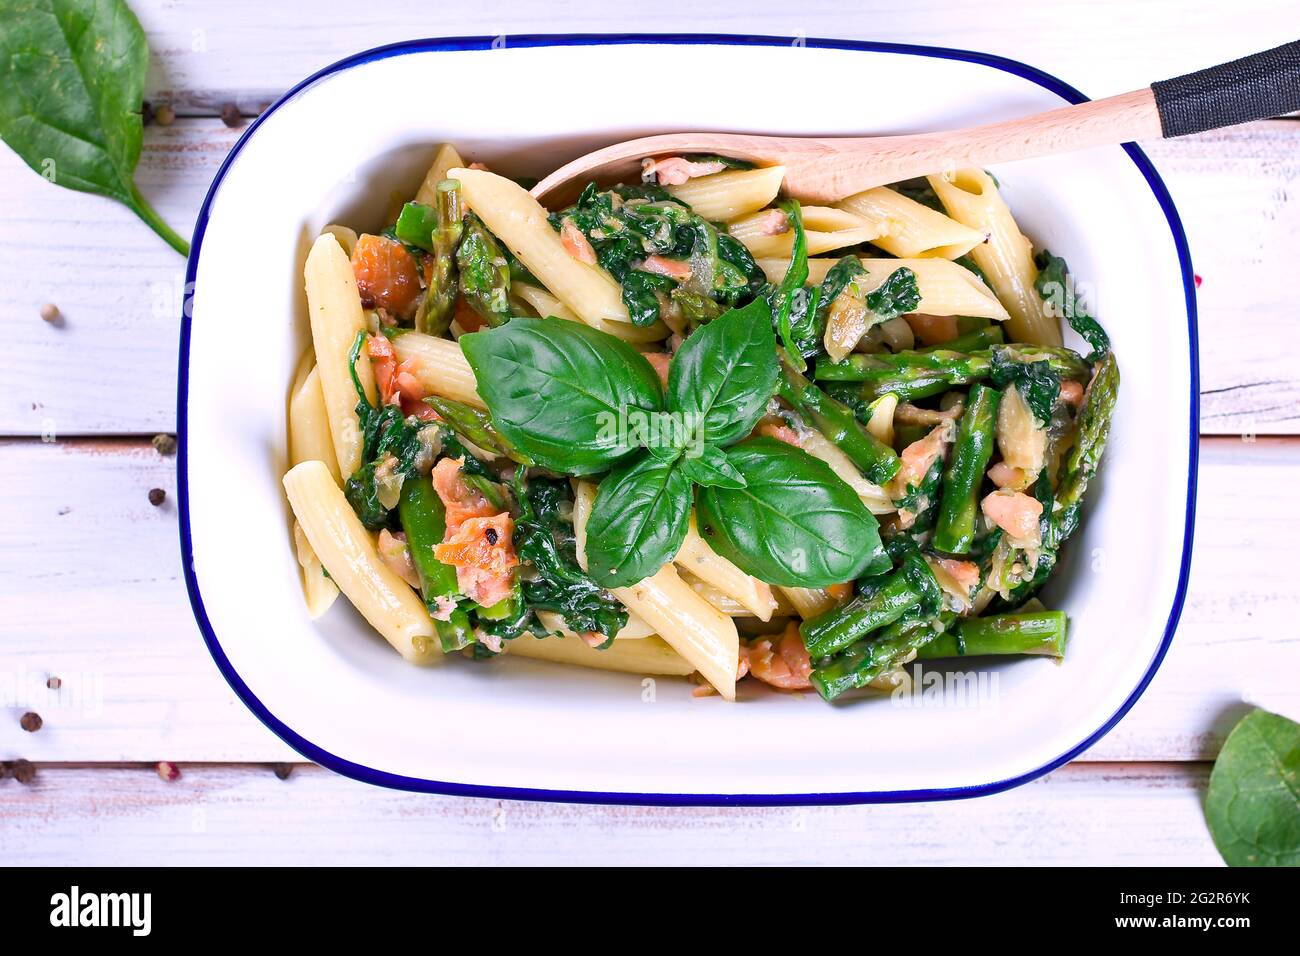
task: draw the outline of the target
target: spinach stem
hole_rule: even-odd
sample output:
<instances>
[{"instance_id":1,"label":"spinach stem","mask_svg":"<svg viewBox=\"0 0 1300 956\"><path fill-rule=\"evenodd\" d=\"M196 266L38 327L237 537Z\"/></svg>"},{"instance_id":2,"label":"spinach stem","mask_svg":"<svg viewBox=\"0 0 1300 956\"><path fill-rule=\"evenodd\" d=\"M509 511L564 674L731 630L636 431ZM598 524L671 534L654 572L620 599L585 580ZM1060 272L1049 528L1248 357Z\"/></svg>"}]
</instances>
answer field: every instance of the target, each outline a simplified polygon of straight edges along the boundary
<instances>
[{"instance_id":1,"label":"spinach stem","mask_svg":"<svg viewBox=\"0 0 1300 956\"><path fill-rule=\"evenodd\" d=\"M138 187L132 185L132 208L141 219L147 224L170 246L177 252L184 256L189 257L190 244L173 230L158 214L139 191Z\"/></svg>"}]
</instances>

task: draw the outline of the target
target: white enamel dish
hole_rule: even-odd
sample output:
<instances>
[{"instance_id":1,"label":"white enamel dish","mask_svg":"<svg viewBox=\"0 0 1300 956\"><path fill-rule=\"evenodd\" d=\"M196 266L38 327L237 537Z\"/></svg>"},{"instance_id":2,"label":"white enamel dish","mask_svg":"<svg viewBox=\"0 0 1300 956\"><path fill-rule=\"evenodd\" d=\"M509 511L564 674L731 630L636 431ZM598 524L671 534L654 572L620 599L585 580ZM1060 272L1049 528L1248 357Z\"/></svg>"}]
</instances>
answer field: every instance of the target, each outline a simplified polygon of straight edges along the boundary
<instances>
[{"instance_id":1,"label":"white enamel dish","mask_svg":"<svg viewBox=\"0 0 1300 956\"><path fill-rule=\"evenodd\" d=\"M1115 147L994 167L1009 203L1034 244L1064 256L1112 338L1124 380L1101 479L1090 489L1085 518L1044 598L1070 615L1069 647L1063 663L1037 658L959 664L961 671L988 673L981 691L825 705L815 694L788 696L752 690L738 705L693 696L686 681L619 675L509 658L417 669L403 662L342 599L319 623L305 614L280 478L286 466L285 395L307 335L301 268L311 239L331 221L374 230L392 198L412 196L437 142L447 141L502 173L539 175L600 144L683 128L853 135L926 131L1003 119L1083 99L1075 90L1025 65L972 53L877 44L764 37L510 37L503 48L489 38L415 41L360 54L306 80L252 124L219 172L199 216L187 277L194 289L182 330L178 409L181 540L186 580L198 622L214 659L239 696L271 729L310 760L371 783L431 792L574 801L674 804L814 804L954 798L999 791L1046 773L1086 749L1126 714L1153 675L1172 638L1183 598L1191 546L1198 433L1196 327L1189 255L1175 209L1159 177L1139 149ZM626 85L602 77L698 76L703 62L709 75L736 77L726 96L628 97ZM474 97L451 96L455 76L474 77Z\"/></svg>"}]
</instances>

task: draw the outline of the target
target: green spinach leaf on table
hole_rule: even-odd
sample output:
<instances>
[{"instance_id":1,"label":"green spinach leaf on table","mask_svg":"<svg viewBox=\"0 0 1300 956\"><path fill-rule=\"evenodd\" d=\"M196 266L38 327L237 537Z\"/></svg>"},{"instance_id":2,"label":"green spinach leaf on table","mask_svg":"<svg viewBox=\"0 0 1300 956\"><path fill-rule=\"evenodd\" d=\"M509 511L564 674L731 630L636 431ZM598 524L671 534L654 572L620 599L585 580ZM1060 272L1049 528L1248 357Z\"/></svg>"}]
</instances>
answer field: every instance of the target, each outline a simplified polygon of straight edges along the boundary
<instances>
[{"instance_id":1,"label":"green spinach leaf on table","mask_svg":"<svg viewBox=\"0 0 1300 956\"><path fill-rule=\"evenodd\" d=\"M189 244L163 221L138 190L133 177L144 139L141 110L149 57L147 41L139 22L123 0L1 0L0 5L0 136L32 169L59 186L110 197L129 207L176 251L188 256Z\"/></svg>"},{"instance_id":2,"label":"green spinach leaf on table","mask_svg":"<svg viewBox=\"0 0 1300 956\"><path fill-rule=\"evenodd\" d=\"M1233 866L1300 866L1300 724L1264 710L1255 710L1240 721L1225 741L1211 773L1206 799L1206 818L1216 846L1226 863Z\"/></svg>"}]
</instances>

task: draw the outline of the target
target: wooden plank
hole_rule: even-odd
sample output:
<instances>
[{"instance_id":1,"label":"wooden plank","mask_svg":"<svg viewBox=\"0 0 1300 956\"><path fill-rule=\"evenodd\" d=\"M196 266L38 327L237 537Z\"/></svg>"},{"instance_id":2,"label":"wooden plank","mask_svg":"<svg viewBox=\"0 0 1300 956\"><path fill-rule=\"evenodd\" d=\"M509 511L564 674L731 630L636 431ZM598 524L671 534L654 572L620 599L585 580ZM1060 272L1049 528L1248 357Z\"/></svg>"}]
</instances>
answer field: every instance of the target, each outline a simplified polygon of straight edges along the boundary
<instances>
[{"instance_id":1,"label":"wooden plank","mask_svg":"<svg viewBox=\"0 0 1300 956\"><path fill-rule=\"evenodd\" d=\"M58 189L35 176L7 149L0 148L0 205L7 213L0 225L0 314L5 317L10 346L0 356L0 435L149 433L174 428L177 329L185 263L124 209L110 201ZM1290 339L1290 263L1300 246L1300 197L1293 185L1300 177L1300 122L1276 121L1154 145L1151 150L1179 203L1204 285L1201 290L1205 432L1215 434L1288 434L1300 432L1300 377L1287 349L1257 347ZM141 187L179 231L187 233L212 176L239 133L214 120L189 120L167 128L150 127L140 173ZM56 303L68 318L65 327L52 327L39 320L39 307L46 301Z\"/></svg>"},{"instance_id":2,"label":"wooden plank","mask_svg":"<svg viewBox=\"0 0 1300 956\"><path fill-rule=\"evenodd\" d=\"M433 864L522 865L567 864L644 865L648 859L663 864L761 865L854 864L1214 865L1219 862L1203 821L1202 801L1209 770L1204 764L1073 764L1020 789L980 799L936 804L824 808L698 808L596 807L426 796L369 787L309 766L299 766L282 782L265 766L183 766L180 779L164 783L152 768L40 768L32 786L0 782L0 853L9 864L60 865L384 865Z\"/></svg>"},{"instance_id":3,"label":"wooden plank","mask_svg":"<svg viewBox=\"0 0 1300 956\"><path fill-rule=\"evenodd\" d=\"M100 441L45 444L35 441L0 442L0 485L11 491L0 502L0 643L7 650L0 689L9 695L0 714L0 759L65 760L285 760L293 755L236 700L210 659L193 622L180 573L174 505L153 508L146 498L151 487L174 491L174 459L161 457L143 441ZM1293 677L1299 646L1300 593L1291 575L1291 543L1299 533L1300 441L1203 441L1199 522L1191 588L1179 632L1163 668L1133 712L1086 756L1095 760L1191 760L1211 758L1248 700L1300 718L1300 689ZM33 735L18 731L16 718L30 708L45 718L45 728ZM57 696L43 686L50 673L63 677L64 687ZM1115 639L1123 639L1122 621L1117 621Z\"/></svg>"},{"instance_id":4,"label":"wooden plank","mask_svg":"<svg viewBox=\"0 0 1300 956\"><path fill-rule=\"evenodd\" d=\"M1008 1L961 5L943 0L886 0L866 6L847 5L837 0L809 0L796 6L764 3L749 4L742 24L727 10L683 0L663 0L652 7L623 0L593 5L537 5L515 2L438 6L435 17L421 0L393 0L372 11L336 0L313 3L308 13L301 4L226 0L219 9L164 0L135 0L133 5L148 34L154 55L149 86L156 96L170 96L182 110L213 111L229 100L251 112L318 68L366 48L422 36L503 36L532 33L737 32L784 36L832 36L974 49L1019 59L1058 75L1095 97L1121 92L1276 45L1294 32L1292 10L1269 0L1246 0L1229 8L1204 1L1152 0L1136 5L1124 0L1064 0L1030 5ZM1172 24L1194 24L1196 28L1180 31L1178 43L1153 43L1151 37L1165 35Z\"/></svg>"}]
</instances>

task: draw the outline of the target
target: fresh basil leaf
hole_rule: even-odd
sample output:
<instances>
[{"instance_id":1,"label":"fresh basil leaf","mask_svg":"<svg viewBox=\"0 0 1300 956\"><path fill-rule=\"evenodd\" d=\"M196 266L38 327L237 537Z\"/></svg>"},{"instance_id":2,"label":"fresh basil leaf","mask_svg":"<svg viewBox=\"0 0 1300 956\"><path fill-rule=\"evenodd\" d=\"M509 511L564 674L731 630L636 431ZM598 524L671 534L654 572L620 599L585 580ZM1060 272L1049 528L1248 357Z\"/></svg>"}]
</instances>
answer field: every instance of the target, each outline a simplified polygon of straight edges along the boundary
<instances>
[{"instance_id":1,"label":"fresh basil leaf","mask_svg":"<svg viewBox=\"0 0 1300 956\"><path fill-rule=\"evenodd\" d=\"M649 456L642 457L613 471L601 482L586 529L586 552L589 574L596 583L607 588L628 586L656 573L661 567L672 560L680 548L688 526L691 503L691 482L679 467L661 462Z\"/></svg>"},{"instance_id":2,"label":"fresh basil leaf","mask_svg":"<svg viewBox=\"0 0 1300 956\"><path fill-rule=\"evenodd\" d=\"M748 440L726 451L729 461L747 479L745 489L703 488L698 494L697 517L701 533L714 550L763 582L784 586L822 587L855 579L876 563L881 545L877 522L857 495L823 462L794 447L769 437Z\"/></svg>"},{"instance_id":3,"label":"fresh basil leaf","mask_svg":"<svg viewBox=\"0 0 1300 956\"><path fill-rule=\"evenodd\" d=\"M705 487L720 487L737 489L746 487L746 479L731 463L724 452L716 446L705 444L696 455L687 454L682 457L680 467L685 475L696 484Z\"/></svg>"},{"instance_id":4,"label":"fresh basil leaf","mask_svg":"<svg viewBox=\"0 0 1300 956\"><path fill-rule=\"evenodd\" d=\"M1231 866L1300 866L1300 724L1279 715L1256 709L1241 720L1226 739L1211 774L1206 799L1206 815L1212 837L1223 859Z\"/></svg>"},{"instance_id":5,"label":"fresh basil leaf","mask_svg":"<svg viewBox=\"0 0 1300 956\"><path fill-rule=\"evenodd\" d=\"M140 112L149 59L148 43L139 22L123 0L33 0L24 4L5 3L0 9L0 137L35 171L59 186L109 197L127 205L176 251L188 256L189 244L162 221L136 187L133 177L142 147L143 127Z\"/></svg>"},{"instance_id":6,"label":"fresh basil leaf","mask_svg":"<svg viewBox=\"0 0 1300 956\"><path fill-rule=\"evenodd\" d=\"M669 409L701 434L705 442L723 446L736 442L751 432L774 394L779 370L769 307L763 299L756 299L744 308L730 311L692 334L674 356L669 369L667 400Z\"/></svg>"},{"instance_id":7,"label":"fresh basil leaf","mask_svg":"<svg viewBox=\"0 0 1300 956\"><path fill-rule=\"evenodd\" d=\"M1035 256L1035 263L1040 271L1035 281L1035 289L1053 314L1063 317L1074 331L1087 341L1093 352L1086 358L1089 365L1096 362L1109 353L1111 347L1108 335L1098 322L1078 300L1065 260L1045 250Z\"/></svg>"},{"instance_id":8,"label":"fresh basil leaf","mask_svg":"<svg viewBox=\"0 0 1300 956\"><path fill-rule=\"evenodd\" d=\"M642 420L662 409L662 394L657 374L643 356L625 342L579 323L553 318L516 318L499 328L461 336L459 343L476 376L479 391L499 432L518 450L540 466L574 476L605 471L637 448L627 426L637 415Z\"/></svg>"}]
</instances>

